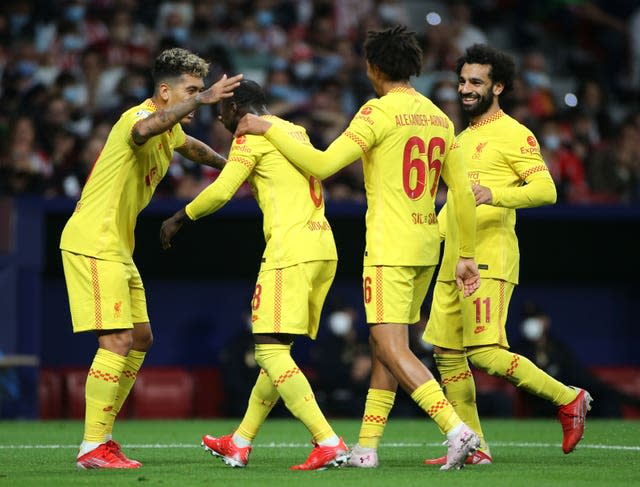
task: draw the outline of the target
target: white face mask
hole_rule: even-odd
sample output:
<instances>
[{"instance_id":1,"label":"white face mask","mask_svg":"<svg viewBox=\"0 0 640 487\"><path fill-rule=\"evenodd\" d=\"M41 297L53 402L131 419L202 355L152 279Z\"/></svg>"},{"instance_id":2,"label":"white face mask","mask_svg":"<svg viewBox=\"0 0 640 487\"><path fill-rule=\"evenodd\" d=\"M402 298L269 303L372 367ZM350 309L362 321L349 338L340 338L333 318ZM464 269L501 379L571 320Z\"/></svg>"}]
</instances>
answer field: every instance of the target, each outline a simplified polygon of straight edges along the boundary
<instances>
[{"instance_id":1,"label":"white face mask","mask_svg":"<svg viewBox=\"0 0 640 487\"><path fill-rule=\"evenodd\" d=\"M544 325L543 320L539 318L532 317L526 319L522 322L521 329L523 336L528 340L532 341L536 341L542 336L544 329Z\"/></svg>"},{"instance_id":2,"label":"white face mask","mask_svg":"<svg viewBox=\"0 0 640 487\"><path fill-rule=\"evenodd\" d=\"M351 317L347 312L338 311L333 313L329 316L328 321L329 327L333 334L339 336L343 336L347 334L351 329L352 325L352 321Z\"/></svg>"}]
</instances>

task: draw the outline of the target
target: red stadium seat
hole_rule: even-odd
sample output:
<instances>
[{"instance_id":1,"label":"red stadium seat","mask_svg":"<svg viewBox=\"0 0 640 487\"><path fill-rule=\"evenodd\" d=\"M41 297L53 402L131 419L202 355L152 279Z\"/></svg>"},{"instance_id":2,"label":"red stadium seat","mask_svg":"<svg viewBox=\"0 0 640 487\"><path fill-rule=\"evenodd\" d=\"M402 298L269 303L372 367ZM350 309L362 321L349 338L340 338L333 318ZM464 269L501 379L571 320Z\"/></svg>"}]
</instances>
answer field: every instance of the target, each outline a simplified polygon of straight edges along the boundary
<instances>
[{"instance_id":1,"label":"red stadium seat","mask_svg":"<svg viewBox=\"0 0 640 487\"><path fill-rule=\"evenodd\" d=\"M83 418L85 414L85 386L87 375L87 368L77 369L64 369L61 373L64 380L65 400L65 410L63 416L70 418L79 419Z\"/></svg>"},{"instance_id":2,"label":"red stadium seat","mask_svg":"<svg viewBox=\"0 0 640 487\"><path fill-rule=\"evenodd\" d=\"M194 381L194 406L193 415L196 417L220 417L224 415L224 391L221 371L217 368L209 367L193 368L191 374Z\"/></svg>"},{"instance_id":3,"label":"red stadium seat","mask_svg":"<svg viewBox=\"0 0 640 487\"><path fill-rule=\"evenodd\" d=\"M39 412L39 419L57 419L63 417L63 388L61 375L55 371L50 369L39 369L38 390Z\"/></svg>"},{"instance_id":4,"label":"red stadium seat","mask_svg":"<svg viewBox=\"0 0 640 487\"><path fill-rule=\"evenodd\" d=\"M194 379L186 369L178 367L143 367L138 373L131 397L132 401L133 413L136 418L189 418L193 413Z\"/></svg>"},{"instance_id":5,"label":"red stadium seat","mask_svg":"<svg viewBox=\"0 0 640 487\"><path fill-rule=\"evenodd\" d=\"M590 369L595 376L615 389L634 397L640 399L640 367L635 366L597 366ZM622 404L622 414L624 418L632 419L636 419L640 418L640 408L630 405Z\"/></svg>"}]
</instances>

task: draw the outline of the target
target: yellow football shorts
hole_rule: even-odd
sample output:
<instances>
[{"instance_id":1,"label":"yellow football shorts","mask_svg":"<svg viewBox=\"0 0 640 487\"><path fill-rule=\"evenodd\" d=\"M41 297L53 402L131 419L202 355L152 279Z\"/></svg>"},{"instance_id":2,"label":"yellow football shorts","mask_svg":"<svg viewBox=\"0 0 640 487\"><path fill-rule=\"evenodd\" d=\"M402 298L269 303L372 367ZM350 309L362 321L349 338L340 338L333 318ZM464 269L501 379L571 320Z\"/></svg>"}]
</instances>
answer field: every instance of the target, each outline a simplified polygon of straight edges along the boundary
<instances>
[{"instance_id":1,"label":"yellow football shorts","mask_svg":"<svg viewBox=\"0 0 640 487\"><path fill-rule=\"evenodd\" d=\"M252 312L252 330L254 334L269 334L278 333L287 334L306 335L313 339L317 336L321 312L326 297L335 276L337 261L317 261L305 262L284 268L261 271L258 276L251 304Z\"/></svg>"},{"instance_id":2,"label":"yellow football shorts","mask_svg":"<svg viewBox=\"0 0 640 487\"><path fill-rule=\"evenodd\" d=\"M88 331L123 329L132 329L134 323L145 323L149 321L143 284L135 264L103 260L62 250L62 258L74 333Z\"/></svg>"},{"instance_id":3,"label":"yellow football shorts","mask_svg":"<svg viewBox=\"0 0 640 487\"><path fill-rule=\"evenodd\" d=\"M367 324L386 323L412 324L418 322L420 318L420 309L429 287L435 270L435 266L365 266L363 270L363 282L364 304Z\"/></svg>"},{"instance_id":4,"label":"yellow football shorts","mask_svg":"<svg viewBox=\"0 0 640 487\"><path fill-rule=\"evenodd\" d=\"M457 350L463 350L467 347L497 344L505 348L509 348L505 328L509 304L515 285L502 280L482 277L479 289L473 294L467 298L463 298L454 281L444 282L440 281L436 282L430 315L423 337L424 340L439 347Z\"/></svg>"}]
</instances>

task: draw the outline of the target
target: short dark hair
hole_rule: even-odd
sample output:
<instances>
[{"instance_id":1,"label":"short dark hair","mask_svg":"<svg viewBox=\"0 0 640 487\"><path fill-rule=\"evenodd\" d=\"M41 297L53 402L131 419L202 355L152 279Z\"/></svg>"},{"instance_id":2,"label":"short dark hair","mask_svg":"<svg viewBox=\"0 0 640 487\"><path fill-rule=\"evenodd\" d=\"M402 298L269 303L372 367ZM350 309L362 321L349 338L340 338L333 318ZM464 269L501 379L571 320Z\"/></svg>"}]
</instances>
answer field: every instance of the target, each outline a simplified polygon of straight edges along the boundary
<instances>
[{"instance_id":1,"label":"short dark hair","mask_svg":"<svg viewBox=\"0 0 640 487\"><path fill-rule=\"evenodd\" d=\"M155 61L152 70L152 75L155 86L162 81L172 78L177 78L183 74L187 74L204 79L207 75L209 71L209 63L195 54L185 49L179 48L173 48L162 51Z\"/></svg>"},{"instance_id":2,"label":"short dark hair","mask_svg":"<svg viewBox=\"0 0 640 487\"><path fill-rule=\"evenodd\" d=\"M463 64L471 64L490 65L489 77L494 82L501 82L504 86L502 95L508 94L513 88L516 69L514 60L511 56L499 50L484 44L474 44L466 49L465 54L457 59L456 72L459 77Z\"/></svg>"},{"instance_id":3,"label":"short dark hair","mask_svg":"<svg viewBox=\"0 0 640 487\"><path fill-rule=\"evenodd\" d=\"M397 26L381 31L369 31L364 44L365 59L372 65L376 66L392 81L408 80L413 75L420 75L422 67L422 50L417 40L415 33L407 30L406 26Z\"/></svg>"},{"instance_id":4,"label":"short dark hair","mask_svg":"<svg viewBox=\"0 0 640 487\"><path fill-rule=\"evenodd\" d=\"M256 82L248 79L242 79L238 87L233 90L233 96L226 100L230 102L235 102L238 108L247 108L251 107L258 109L266 107L267 101L263 88Z\"/></svg>"}]
</instances>

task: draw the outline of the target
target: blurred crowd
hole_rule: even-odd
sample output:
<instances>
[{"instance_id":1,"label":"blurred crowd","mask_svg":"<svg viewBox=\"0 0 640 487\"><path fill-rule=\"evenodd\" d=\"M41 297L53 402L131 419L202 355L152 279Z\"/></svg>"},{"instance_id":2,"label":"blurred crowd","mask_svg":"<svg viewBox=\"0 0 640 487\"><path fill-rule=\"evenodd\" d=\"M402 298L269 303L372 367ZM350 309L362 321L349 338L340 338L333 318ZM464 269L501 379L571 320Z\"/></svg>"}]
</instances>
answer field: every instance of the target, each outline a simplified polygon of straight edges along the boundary
<instances>
[{"instance_id":1,"label":"blurred crowd","mask_svg":"<svg viewBox=\"0 0 640 487\"><path fill-rule=\"evenodd\" d=\"M559 191L559 201L574 204L638 204L640 198L640 4L623 0L592 1L546 0L535 2L512 0L429 1L425 0L164 0L25 0L4 2L0 6L0 195L36 194L44 197L77 197L113 123L125 109L152 95L151 68L155 56L165 47L186 47L213 63L207 86L225 73L242 73L266 87L272 112L307 127L313 144L324 149L344 128L359 106L374 94L367 79L360 49L367 30L405 23L418 33L424 49L424 72L414 80L414 86L440 106L462 131L466 123L457 103L455 61L468 45L484 41L513 53L520 68L515 90L503 108L535 132ZM217 171L190 163L177 154L154 198L192 198L215 178ZM215 108L201 107L196 122L186 130L225 155L232 137L217 120ZM355 163L326 181L327 199L364 201L361 167ZM236 194L237 199L251 196L247 186Z\"/></svg>"}]
</instances>

